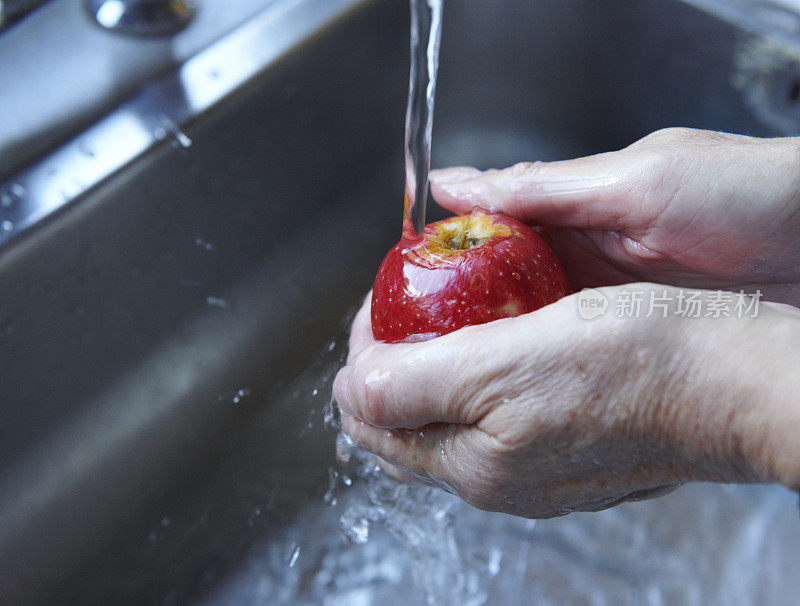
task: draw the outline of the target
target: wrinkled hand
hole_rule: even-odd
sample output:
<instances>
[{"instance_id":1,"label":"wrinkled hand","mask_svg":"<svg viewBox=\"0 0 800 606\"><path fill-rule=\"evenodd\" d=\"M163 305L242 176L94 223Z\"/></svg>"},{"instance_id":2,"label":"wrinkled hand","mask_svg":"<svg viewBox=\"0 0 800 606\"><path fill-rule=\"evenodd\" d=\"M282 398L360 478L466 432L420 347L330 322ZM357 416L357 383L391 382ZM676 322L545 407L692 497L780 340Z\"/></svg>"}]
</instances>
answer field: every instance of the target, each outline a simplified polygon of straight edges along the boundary
<instances>
[{"instance_id":1,"label":"wrinkled hand","mask_svg":"<svg viewBox=\"0 0 800 606\"><path fill-rule=\"evenodd\" d=\"M440 485L478 507L530 517L548 517L576 510L599 510L621 502L661 494L688 480L745 481L794 481L777 461L784 461L792 471L800 468L800 451L776 444L773 424L800 427L798 406L772 415L772 387L782 384L777 368L759 368L753 377L738 366L749 356L763 360L780 351L780 342L800 342L800 316L765 304L758 318L708 319L669 317L622 319L611 314L591 321L578 320L576 295L532 313L464 329L423 343L384 344L372 340L368 296L353 325L348 364L335 379L334 396L342 411L343 431L364 447L423 480ZM635 284L626 288L656 289L660 295L665 287ZM746 376L748 389L741 389L734 377ZM601 289L613 301L616 287ZM757 407L764 417L752 417Z\"/></svg>"},{"instance_id":2,"label":"wrinkled hand","mask_svg":"<svg viewBox=\"0 0 800 606\"><path fill-rule=\"evenodd\" d=\"M762 291L767 299L800 305L800 138L766 139L672 127L652 134L623 150L562 162L519 164L503 170L480 171L461 167L431 173L431 191L439 204L459 214L477 206L490 208L548 228L544 234L564 263L575 289L643 280L682 286L731 290Z\"/></svg>"},{"instance_id":3,"label":"wrinkled hand","mask_svg":"<svg viewBox=\"0 0 800 606\"><path fill-rule=\"evenodd\" d=\"M337 376L333 391L343 413L343 430L360 444L421 479L441 485L478 507L532 517L547 517L575 510L598 510L623 501L659 495L688 480L780 482L800 488L800 385L795 372L800 363L800 316L798 310L763 303L758 318L683 318L671 313L625 320L610 314L588 322L578 319L576 294L530 314L463 329L424 343L389 345L373 341L369 320L369 298L353 323L348 364ZM761 291L766 299L800 305L800 139L755 139L687 129L668 129L653 134L621 151L563 162L522 164L497 172L458 168L432 173L432 193L440 204L459 214L480 205L544 227L544 235L562 259L575 289L598 286L610 301L617 299L614 285L644 280L701 288ZM676 290L647 284L626 286L665 294L675 302Z\"/></svg>"}]
</instances>

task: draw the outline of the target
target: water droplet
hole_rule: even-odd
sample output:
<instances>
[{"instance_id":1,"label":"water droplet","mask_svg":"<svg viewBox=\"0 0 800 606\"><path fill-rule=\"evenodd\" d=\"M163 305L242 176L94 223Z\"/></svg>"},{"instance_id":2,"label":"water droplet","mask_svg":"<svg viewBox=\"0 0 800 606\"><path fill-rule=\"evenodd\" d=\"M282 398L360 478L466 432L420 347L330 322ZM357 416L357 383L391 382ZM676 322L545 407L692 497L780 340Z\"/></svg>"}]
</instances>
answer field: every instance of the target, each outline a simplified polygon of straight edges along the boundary
<instances>
[{"instance_id":1,"label":"water droplet","mask_svg":"<svg viewBox=\"0 0 800 606\"><path fill-rule=\"evenodd\" d=\"M195 244L199 247L207 251L211 251L216 249L215 245L199 237L195 238Z\"/></svg>"},{"instance_id":2,"label":"water droplet","mask_svg":"<svg viewBox=\"0 0 800 606\"><path fill-rule=\"evenodd\" d=\"M89 143L85 140L80 140L78 143L78 149L81 154L89 158L93 158L97 155L94 150Z\"/></svg>"},{"instance_id":3,"label":"water droplet","mask_svg":"<svg viewBox=\"0 0 800 606\"><path fill-rule=\"evenodd\" d=\"M336 506L338 502L337 498L339 473L333 468L328 468L328 489L323 497L323 501L332 507Z\"/></svg>"},{"instance_id":4,"label":"water droplet","mask_svg":"<svg viewBox=\"0 0 800 606\"><path fill-rule=\"evenodd\" d=\"M336 343L335 341L331 341L328 346L328 351L331 352L333 351L336 345Z\"/></svg>"},{"instance_id":5,"label":"water droplet","mask_svg":"<svg viewBox=\"0 0 800 606\"><path fill-rule=\"evenodd\" d=\"M342 481L344 485L349 486L353 485L352 484L352 479L347 475L343 475L342 477Z\"/></svg>"},{"instance_id":6,"label":"water droplet","mask_svg":"<svg viewBox=\"0 0 800 606\"><path fill-rule=\"evenodd\" d=\"M500 571L500 566L502 559L502 552L497 548L495 547L491 549L489 558L488 567L488 571L491 576L497 576Z\"/></svg>"},{"instance_id":7,"label":"water droplet","mask_svg":"<svg viewBox=\"0 0 800 606\"><path fill-rule=\"evenodd\" d=\"M363 544L369 540L370 524L366 518L362 517L345 529L348 536L354 543Z\"/></svg>"},{"instance_id":8,"label":"water droplet","mask_svg":"<svg viewBox=\"0 0 800 606\"><path fill-rule=\"evenodd\" d=\"M212 296L206 296L206 303L208 306L222 308L227 308L227 303L224 299Z\"/></svg>"},{"instance_id":9,"label":"water droplet","mask_svg":"<svg viewBox=\"0 0 800 606\"><path fill-rule=\"evenodd\" d=\"M312 392L312 396L317 396L319 392L320 391L316 388L314 388Z\"/></svg>"},{"instance_id":10,"label":"water droplet","mask_svg":"<svg viewBox=\"0 0 800 606\"><path fill-rule=\"evenodd\" d=\"M251 394L251 390L248 388L239 388L234 394L232 401L234 404L238 404L241 400Z\"/></svg>"},{"instance_id":11,"label":"water droplet","mask_svg":"<svg viewBox=\"0 0 800 606\"><path fill-rule=\"evenodd\" d=\"M333 400L331 400L324 410L323 421L324 426L328 429L340 429L340 421L338 408L335 404Z\"/></svg>"},{"instance_id":12,"label":"water droplet","mask_svg":"<svg viewBox=\"0 0 800 606\"><path fill-rule=\"evenodd\" d=\"M179 143L181 147L186 148L190 147L193 143L192 139L182 131L177 130L174 135L177 142Z\"/></svg>"},{"instance_id":13,"label":"water droplet","mask_svg":"<svg viewBox=\"0 0 800 606\"><path fill-rule=\"evenodd\" d=\"M27 193L25 187L18 183L11 183L5 191L0 192L0 208L9 209L15 206Z\"/></svg>"},{"instance_id":14,"label":"water droplet","mask_svg":"<svg viewBox=\"0 0 800 606\"><path fill-rule=\"evenodd\" d=\"M0 229L2 229L2 231L10 232L14 229L14 225L12 221L8 220L4 220L0 225Z\"/></svg>"},{"instance_id":15,"label":"water droplet","mask_svg":"<svg viewBox=\"0 0 800 606\"><path fill-rule=\"evenodd\" d=\"M257 505L253 510L248 520L248 526L252 527L255 523L256 518L260 516L261 514L261 510Z\"/></svg>"},{"instance_id":16,"label":"water droplet","mask_svg":"<svg viewBox=\"0 0 800 606\"><path fill-rule=\"evenodd\" d=\"M170 522L169 518L165 516L166 517L163 517L160 523L162 527L167 527L170 523Z\"/></svg>"},{"instance_id":17,"label":"water droplet","mask_svg":"<svg viewBox=\"0 0 800 606\"><path fill-rule=\"evenodd\" d=\"M156 140L160 141L166 138L167 134L167 132L165 128L161 127L156 127L153 132L153 136L157 139Z\"/></svg>"},{"instance_id":18,"label":"water droplet","mask_svg":"<svg viewBox=\"0 0 800 606\"><path fill-rule=\"evenodd\" d=\"M289 563L289 568L293 568L296 563L298 558L299 558L300 552L300 548L301 547L297 546L292 553Z\"/></svg>"}]
</instances>

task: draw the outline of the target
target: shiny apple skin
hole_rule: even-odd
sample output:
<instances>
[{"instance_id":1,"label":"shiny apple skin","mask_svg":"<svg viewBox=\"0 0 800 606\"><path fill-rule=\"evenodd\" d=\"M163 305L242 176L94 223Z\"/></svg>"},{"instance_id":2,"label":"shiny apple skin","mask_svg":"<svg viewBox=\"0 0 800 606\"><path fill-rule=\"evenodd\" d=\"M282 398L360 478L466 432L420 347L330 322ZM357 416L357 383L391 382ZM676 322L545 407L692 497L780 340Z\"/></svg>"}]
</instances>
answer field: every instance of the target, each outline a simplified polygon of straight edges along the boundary
<instances>
[{"instance_id":1,"label":"shiny apple skin","mask_svg":"<svg viewBox=\"0 0 800 606\"><path fill-rule=\"evenodd\" d=\"M540 236L526 225L503 214L476 209L468 215L453 217L427 225L421 237L404 237L387 254L380 267L374 284L371 308L372 329L375 340L390 342L421 340L446 334L468 325L480 324L533 311L551 303L572 292L560 261ZM453 250L442 244L453 241L452 236L463 232L465 227L468 235L476 233L481 236L473 248Z\"/></svg>"}]
</instances>

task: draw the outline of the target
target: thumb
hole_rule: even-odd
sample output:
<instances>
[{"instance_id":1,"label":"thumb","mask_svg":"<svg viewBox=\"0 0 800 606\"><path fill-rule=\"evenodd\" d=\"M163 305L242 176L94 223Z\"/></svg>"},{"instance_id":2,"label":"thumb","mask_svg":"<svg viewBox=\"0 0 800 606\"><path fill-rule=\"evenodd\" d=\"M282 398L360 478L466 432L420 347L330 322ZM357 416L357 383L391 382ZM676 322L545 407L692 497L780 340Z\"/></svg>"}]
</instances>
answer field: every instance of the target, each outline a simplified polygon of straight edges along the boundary
<instances>
[{"instance_id":1,"label":"thumb","mask_svg":"<svg viewBox=\"0 0 800 606\"><path fill-rule=\"evenodd\" d=\"M630 149L565 161L522 163L500 170L481 171L464 167L456 167L431 172L430 178L432 193L437 202L445 208L459 214L468 212L476 206L502 212L526 222L552 226L612 230L635 227L649 219L643 210L642 200L653 184L660 182L658 175L663 174L663 164L655 156L642 154Z\"/></svg>"}]
</instances>

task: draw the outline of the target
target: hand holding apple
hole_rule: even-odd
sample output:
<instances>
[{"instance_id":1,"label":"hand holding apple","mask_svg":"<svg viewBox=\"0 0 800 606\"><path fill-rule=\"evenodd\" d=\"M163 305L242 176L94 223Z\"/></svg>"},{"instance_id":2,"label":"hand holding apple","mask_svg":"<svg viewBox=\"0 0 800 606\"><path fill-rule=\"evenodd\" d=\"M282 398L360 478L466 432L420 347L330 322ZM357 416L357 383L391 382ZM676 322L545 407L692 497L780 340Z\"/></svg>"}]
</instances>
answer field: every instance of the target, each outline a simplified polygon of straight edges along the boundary
<instances>
[{"instance_id":1,"label":"hand holding apple","mask_svg":"<svg viewBox=\"0 0 800 606\"><path fill-rule=\"evenodd\" d=\"M335 378L334 396L341 410L343 431L357 442L403 470L453 492L477 507L537 518L608 507L620 502L658 496L687 481L760 482L775 481L800 488L800 407L795 396L800 390L796 369L800 363L800 314L763 303L758 318L698 319L675 316L622 319L610 313L591 321L578 320L576 294L528 314L465 328L425 342L387 344L373 340L369 296L354 321L348 365ZM661 293L665 287L643 284L624 287ZM612 301L618 286L600 289ZM753 360L758 360L758 373L753 373Z\"/></svg>"},{"instance_id":2,"label":"hand holding apple","mask_svg":"<svg viewBox=\"0 0 800 606\"><path fill-rule=\"evenodd\" d=\"M609 314L588 322L578 319L576 297L567 297L533 312L455 331L422 343L376 343L370 323L370 299L365 303L353 326L348 364L335 379L334 395L343 413L343 430L362 445L404 469L442 485L476 506L532 517L546 517L574 510L597 510L623 501L656 495L688 480L779 482L796 490L800 488L800 383L795 369L800 365L800 310L763 302L758 318L703 319L654 316L627 321ZM432 194L442 206L461 214L483 205L546 227L546 239L562 259L573 287L599 287L613 301L617 285L644 279L684 286L754 292L761 289L765 299L800 305L800 176L800 138L762 139L687 129L668 129L653 134L621 151L561 162L522 164L499 171L457 168L431 173Z\"/></svg>"}]
</instances>

